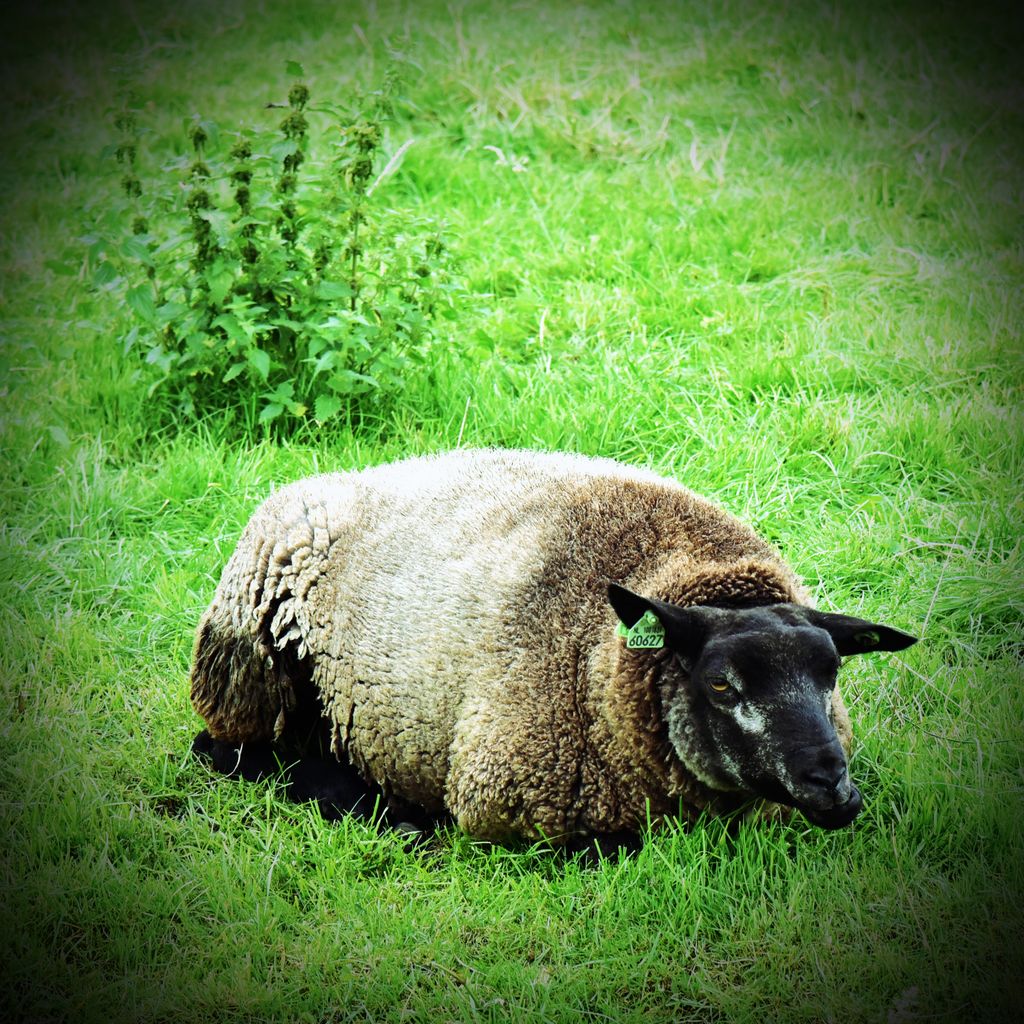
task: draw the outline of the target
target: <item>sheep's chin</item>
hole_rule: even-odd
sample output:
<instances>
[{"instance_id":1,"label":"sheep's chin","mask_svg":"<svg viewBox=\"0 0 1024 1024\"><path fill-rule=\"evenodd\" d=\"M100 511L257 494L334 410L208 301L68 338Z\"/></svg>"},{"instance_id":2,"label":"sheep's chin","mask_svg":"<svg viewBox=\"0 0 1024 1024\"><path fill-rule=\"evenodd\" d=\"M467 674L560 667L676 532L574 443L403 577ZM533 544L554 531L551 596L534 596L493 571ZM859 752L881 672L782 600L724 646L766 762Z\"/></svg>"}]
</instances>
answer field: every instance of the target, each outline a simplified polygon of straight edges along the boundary
<instances>
[{"instance_id":1,"label":"sheep's chin","mask_svg":"<svg viewBox=\"0 0 1024 1024\"><path fill-rule=\"evenodd\" d=\"M843 828L850 824L856 817L862 808L863 803L859 790L855 787L851 787L850 797L843 803L832 807L826 810L818 810L800 806L798 808L808 821L821 828L828 830L835 830Z\"/></svg>"}]
</instances>

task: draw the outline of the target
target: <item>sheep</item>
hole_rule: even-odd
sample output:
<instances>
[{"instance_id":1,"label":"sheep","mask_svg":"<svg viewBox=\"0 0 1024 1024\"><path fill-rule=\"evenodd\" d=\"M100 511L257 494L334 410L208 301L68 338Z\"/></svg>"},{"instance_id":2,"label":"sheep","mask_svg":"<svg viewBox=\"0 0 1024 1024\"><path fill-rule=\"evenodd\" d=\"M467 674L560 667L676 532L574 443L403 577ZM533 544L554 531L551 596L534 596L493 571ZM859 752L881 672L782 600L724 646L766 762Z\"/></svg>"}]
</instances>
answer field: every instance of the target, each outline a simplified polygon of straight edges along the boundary
<instances>
[{"instance_id":1,"label":"sheep","mask_svg":"<svg viewBox=\"0 0 1024 1024\"><path fill-rule=\"evenodd\" d=\"M851 720L835 682L842 656L907 648L916 638L890 626L813 609L807 589L771 546L735 517L672 480L607 459L517 450L458 450L298 481L270 494L246 525L197 630L191 678L192 705L206 724L194 747L222 771L258 778L271 772L273 752L297 756L290 781L295 799L317 799L325 810L341 813L359 804L452 820L471 837L502 843L546 837L552 843L635 834L649 822L731 814L748 805L796 808L812 823L830 830L850 824L863 802L848 774ZM302 776L307 757L320 766Z\"/></svg>"}]
</instances>

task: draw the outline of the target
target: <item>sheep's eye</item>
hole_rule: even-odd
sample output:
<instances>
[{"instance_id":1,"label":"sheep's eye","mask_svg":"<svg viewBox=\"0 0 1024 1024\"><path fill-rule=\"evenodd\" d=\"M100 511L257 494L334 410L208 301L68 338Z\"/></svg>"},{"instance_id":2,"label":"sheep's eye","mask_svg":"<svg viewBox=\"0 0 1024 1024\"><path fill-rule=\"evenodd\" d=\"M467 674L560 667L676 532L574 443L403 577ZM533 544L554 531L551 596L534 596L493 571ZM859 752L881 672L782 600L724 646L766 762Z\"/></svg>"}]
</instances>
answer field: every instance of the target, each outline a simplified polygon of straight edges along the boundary
<instances>
[{"instance_id":1,"label":"sheep's eye","mask_svg":"<svg viewBox=\"0 0 1024 1024\"><path fill-rule=\"evenodd\" d=\"M710 677L707 681L710 688L717 693L726 693L731 689L730 685L724 677Z\"/></svg>"}]
</instances>

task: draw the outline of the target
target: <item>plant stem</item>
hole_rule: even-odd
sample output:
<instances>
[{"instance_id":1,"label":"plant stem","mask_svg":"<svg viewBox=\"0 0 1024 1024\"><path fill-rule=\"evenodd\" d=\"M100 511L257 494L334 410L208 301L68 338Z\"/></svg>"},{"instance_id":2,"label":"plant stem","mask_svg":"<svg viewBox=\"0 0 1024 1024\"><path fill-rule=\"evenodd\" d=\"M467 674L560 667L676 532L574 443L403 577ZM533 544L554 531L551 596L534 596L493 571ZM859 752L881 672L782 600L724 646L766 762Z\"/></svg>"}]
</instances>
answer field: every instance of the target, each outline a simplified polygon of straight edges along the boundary
<instances>
[{"instance_id":1,"label":"plant stem","mask_svg":"<svg viewBox=\"0 0 1024 1024\"><path fill-rule=\"evenodd\" d=\"M357 269L359 228L362 213L361 204L353 208L357 214L353 226L351 244L351 261L350 280L352 291L350 298L350 311L355 312L357 307L358 287L356 273Z\"/></svg>"}]
</instances>

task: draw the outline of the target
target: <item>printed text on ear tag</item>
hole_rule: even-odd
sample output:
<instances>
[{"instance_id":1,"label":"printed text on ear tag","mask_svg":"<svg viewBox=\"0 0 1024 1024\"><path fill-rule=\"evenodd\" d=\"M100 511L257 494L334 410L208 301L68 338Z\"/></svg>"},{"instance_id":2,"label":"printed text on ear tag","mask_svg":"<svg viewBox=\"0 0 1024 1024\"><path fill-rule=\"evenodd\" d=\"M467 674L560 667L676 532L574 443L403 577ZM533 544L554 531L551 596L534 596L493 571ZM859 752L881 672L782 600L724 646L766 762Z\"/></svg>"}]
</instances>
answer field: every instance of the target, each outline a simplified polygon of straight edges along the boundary
<instances>
[{"instance_id":1,"label":"printed text on ear tag","mask_svg":"<svg viewBox=\"0 0 1024 1024\"><path fill-rule=\"evenodd\" d=\"M618 635L625 636L627 649L661 649L664 645L665 633L661 623L653 612L647 611L632 627L627 629L621 622L617 628Z\"/></svg>"}]
</instances>

